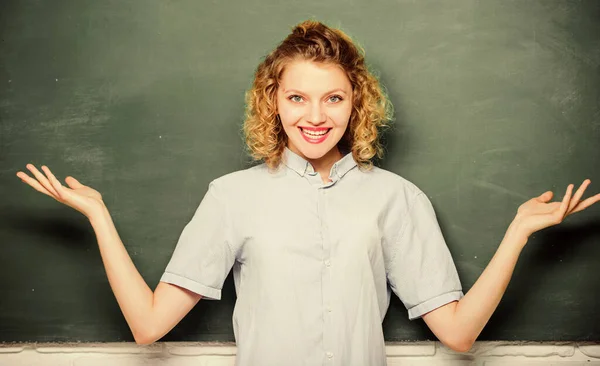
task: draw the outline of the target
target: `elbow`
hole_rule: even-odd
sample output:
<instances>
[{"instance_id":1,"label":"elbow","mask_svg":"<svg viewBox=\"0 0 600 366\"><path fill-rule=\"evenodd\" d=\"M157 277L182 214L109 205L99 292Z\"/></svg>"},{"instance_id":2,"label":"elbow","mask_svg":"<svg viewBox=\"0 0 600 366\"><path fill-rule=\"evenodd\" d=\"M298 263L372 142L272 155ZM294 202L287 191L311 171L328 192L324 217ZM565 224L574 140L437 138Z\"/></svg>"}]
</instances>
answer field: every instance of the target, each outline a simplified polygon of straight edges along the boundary
<instances>
[{"instance_id":1,"label":"elbow","mask_svg":"<svg viewBox=\"0 0 600 366\"><path fill-rule=\"evenodd\" d=\"M473 345L473 342L465 342L461 343L457 343L450 346L449 347L454 351L460 353L465 353L470 351Z\"/></svg>"},{"instance_id":2,"label":"elbow","mask_svg":"<svg viewBox=\"0 0 600 366\"><path fill-rule=\"evenodd\" d=\"M463 353L469 352L474 345L475 339L470 338L466 337L457 337L453 339L442 340L442 343L447 347L456 352Z\"/></svg>"},{"instance_id":3,"label":"elbow","mask_svg":"<svg viewBox=\"0 0 600 366\"><path fill-rule=\"evenodd\" d=\"M149 345L155 342L158 338L154 333L148 330L139 330L133 332L134 339L136 344L139 345Z\"/></svg>"},{"instance_id":4,"label":"elbow","mask_svg":"<svg viewBox=\"0 0 600 366\"><path fill-rule=\"evenodd\" d=\"M136 336L135 338L134 336L135 342L138 345L149 345L153 343L154 343L155 339L148 337L144 337Z\"/></svg>"}]
</instances>

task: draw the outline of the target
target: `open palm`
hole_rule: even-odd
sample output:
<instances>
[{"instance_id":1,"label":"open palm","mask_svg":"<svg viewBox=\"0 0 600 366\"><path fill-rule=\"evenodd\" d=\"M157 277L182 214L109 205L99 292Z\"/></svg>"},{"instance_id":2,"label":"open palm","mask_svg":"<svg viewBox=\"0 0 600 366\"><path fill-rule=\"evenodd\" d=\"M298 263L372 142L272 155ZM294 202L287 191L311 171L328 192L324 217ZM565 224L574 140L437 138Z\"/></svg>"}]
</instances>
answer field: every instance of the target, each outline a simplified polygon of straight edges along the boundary
<instances>
[{"instance_id":1,"label":"open palm","mask_svg":"<svg viewBox=\"0 0 600 366\"><path fill-rule=\"evenodd\" d=\"M65 180L68 187L62 185L59 181L46 166L41 166L45 175L41 172L32 164L28 164L27 169L32 173L33 178L23 172L19 171L17 175L20 179L38 191L51 197L60 202L77 210L89 218L95 212L101 210L104 205L101 194L93 188L86 186L82 184L74 178L69 176Z\"/></svg>"},{"instance_id":2,"label":"open palm","mask_svg":"<svg viewBox=\"0 0 600 366\"><path fill-rule=\"evenodd\" d=\"M584 210L600 200L600 194L597 194L582 201L581 199L585 191L591 182L588 178L582 184L573 196L573 190L574 186L570 184L562 201L550 202L553 196L552 192L548 191L537 197L531 199L520 206L514 221L522 232L528 237L535 232L560 223L569 215Z\"/></svg>"}]
</instances>

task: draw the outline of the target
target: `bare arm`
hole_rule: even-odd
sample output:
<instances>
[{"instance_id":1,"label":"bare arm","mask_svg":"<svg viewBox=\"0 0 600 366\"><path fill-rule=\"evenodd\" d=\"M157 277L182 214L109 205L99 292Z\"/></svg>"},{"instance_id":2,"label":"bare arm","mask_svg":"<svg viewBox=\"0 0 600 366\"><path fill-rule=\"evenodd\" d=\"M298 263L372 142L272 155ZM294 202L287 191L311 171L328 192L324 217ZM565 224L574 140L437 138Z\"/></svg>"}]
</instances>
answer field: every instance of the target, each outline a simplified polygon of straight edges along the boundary
<instances>
[{"instance_id":1,"label":"bare arm","mask_svg":"<svg viewBox=\"0 0 600 366\"><path fill-rule=\"evenodd\" d=\"M439 340L455 351L464 352L469 350L497 307L508 285L524 243L523 239L516 236L510 228L504 239L490 262L476 282L460 301L451 302L426 314L422 318Z\"/></svg>"},{"instance_id":2,"label":"bare arm","mask_svg":"<svg viewBox=\"0 0 600 366\"><path fill-rule=\"evenodd\" d=\"M465 352L469 350L497 307L508 285L520 254L531 234L546 227L558 224L568 215L583 210L596 202L600 201L600 193L583 201L579 201L590 182L586 180L571 199L573 186L569 185L566 195L561 202L554 202L548 203L552 196L552 192L547 192L523 204L519 209L497 251L490 262L476 282L460 301L447 304L424 315L423 319L435 335L450 348L460 352Z\"/></svg>"},{"instance_id":3,"label":"bare arm","mask_svg":"<svg viewBox=\"0 0 600 366\"><path fill-rule=\"evenodd\" d=\"M174 285L160 282L154 292L148 286L134 265L119 236L106 208L102 213L92 217L90 220L96 234L101 255L110 285L120 307L137 343L142 344L149 344L161 338L177 324L197 303L201 299L200 295Z\"/></svg>"},{"instance_id":4,"label":"bare arm","mask_svg":"<svg viewBox=\"0 0 600 366\"><path fill-rule=\"evenodd\" d=\"M32 165L27 166L35 179L22 172L16 173L21 180L40 192L49 196L79 211L89 219L96 235L101 255L110 285L120 307L137 343L142 344L149 344L159 339L174 327L195 305L201 299L200 295L174 285L160 282L153 293L135 267L120 238L108 211L99 193L90 187L82 185L75 178L69 177L65 180L70 188L63 186L46 167L41 167L46 175L42 174Z\"/></svg>"}]
</instances>

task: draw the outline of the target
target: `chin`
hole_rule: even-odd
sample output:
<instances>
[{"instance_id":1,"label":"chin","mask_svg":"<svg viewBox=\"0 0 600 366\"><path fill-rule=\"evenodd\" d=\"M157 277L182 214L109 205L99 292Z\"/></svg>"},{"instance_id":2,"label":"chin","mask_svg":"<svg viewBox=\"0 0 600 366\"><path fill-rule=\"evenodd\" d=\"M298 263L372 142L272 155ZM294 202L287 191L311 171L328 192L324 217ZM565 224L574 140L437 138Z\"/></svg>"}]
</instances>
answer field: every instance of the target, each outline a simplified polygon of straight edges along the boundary
<instances>
[{"instance_id":1,"label":"chin","mask_svg":"<svg viewBox=\"0 0 600 366\"><path fill-rule=\"evenodd\" d=\"M309 160L318 160L324 157L326 154L322 152L317 152L310 150L312 151L309 151L303 152L303 155Z\"/></svg>"},{"instance_id":2,"label":"chin","mask_svg":"<svg viewBox=\"0 0 600 366\"><path fill-rule=\"evenodd\" d=\"M330 147L320 146L308 146L304 145L300 150L300 151L304 156L306 158L310 160L318 160L322 158L328 154L331 150L335 148L335 145Z\"/></svg>"}]
</instances>

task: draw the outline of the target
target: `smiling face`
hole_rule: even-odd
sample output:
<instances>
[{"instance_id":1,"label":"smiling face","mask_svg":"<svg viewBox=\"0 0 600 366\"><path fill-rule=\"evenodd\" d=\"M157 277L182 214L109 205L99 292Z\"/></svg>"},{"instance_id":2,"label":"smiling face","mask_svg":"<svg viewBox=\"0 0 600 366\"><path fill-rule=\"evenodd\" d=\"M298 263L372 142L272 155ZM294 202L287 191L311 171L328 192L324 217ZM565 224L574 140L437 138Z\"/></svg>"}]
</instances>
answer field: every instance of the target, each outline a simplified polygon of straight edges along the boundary
<instances>
[{"instance_id":1,"label":"smiling face","mask_svg":"<svg viewBox=\"0 0 600 366\"><path fill-rule=\"evenodd\" d=\"M352 86L345 72L338 65L318 63L307 61L293 61L286 65L281 78L277 92L277 107L281 122L288 139L288 148L295 153L314 164L322 160L335 161L342 157L337 145L347 128L352 110Z\"/></svg>"}]
</instances>

